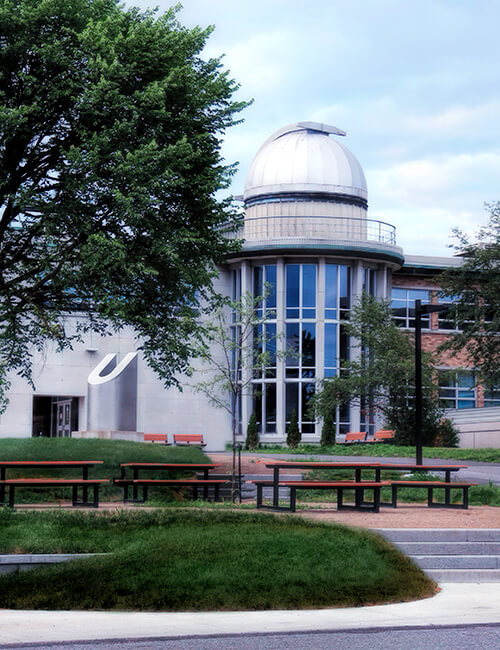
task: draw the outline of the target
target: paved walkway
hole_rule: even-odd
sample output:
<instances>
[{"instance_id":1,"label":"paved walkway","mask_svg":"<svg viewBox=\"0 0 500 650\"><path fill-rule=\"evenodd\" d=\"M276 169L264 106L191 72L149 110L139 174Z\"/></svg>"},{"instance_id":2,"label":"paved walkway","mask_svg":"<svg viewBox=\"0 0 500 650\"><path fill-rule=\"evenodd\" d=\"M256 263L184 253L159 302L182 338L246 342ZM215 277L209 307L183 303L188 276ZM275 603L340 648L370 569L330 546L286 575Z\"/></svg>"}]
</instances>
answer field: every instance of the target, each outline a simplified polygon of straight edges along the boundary
<instances>
[{"instance_id":1,"label":"paved walkway","mask_svg":"<svg viewBox=\"0 0 500 650\"><path fill-rule=\"evenodd\" d=\"M75 612L20 611L0 610L0 645L26 642L40 643L55 641L132 638L176 637L217 634L233 634L275 632L342 630L356 630L378 628L500 623L500 584L450 584L441 584L441 591L434 597L414 602L357 608L287 611L187 613Z\"/></svg>"}]
</instances>

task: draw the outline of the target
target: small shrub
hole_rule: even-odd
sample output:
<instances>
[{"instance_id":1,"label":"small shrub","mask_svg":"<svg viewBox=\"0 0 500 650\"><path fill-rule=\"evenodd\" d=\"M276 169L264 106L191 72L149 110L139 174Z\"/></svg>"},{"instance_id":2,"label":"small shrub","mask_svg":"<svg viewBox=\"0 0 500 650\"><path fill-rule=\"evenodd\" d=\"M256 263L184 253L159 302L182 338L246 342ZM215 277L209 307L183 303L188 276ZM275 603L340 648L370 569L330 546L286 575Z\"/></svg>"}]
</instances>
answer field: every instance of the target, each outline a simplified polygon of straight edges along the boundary
<instances>
[{"instance_id":1,"label":"small shrub","mask_svg":"<svg viewBox=\"0 0 500 650\"><path fill-rule=\"evenodd\" d=\"M246 449L250 450L254 450L259 444L259 435L257 429L256 417L254 413L252 413L249 420L247 428L245 445Z\"/></svg>"},{"instance_id":2,"label":"small shrub","mask_svg":"<svg viewBox=\"0 0 500 650\"><path fill-rule=\"evenodd\" d=\"M442 418L437 425L437 431L434 440L434 447L440 447L457 448L459 445L459 434L458 430L449 418Z\"/></svg>"},{"instance_id":3,"label":"small shrub","mask_svg":"<svg viewBox=\"0 0 500 650\"><path fill-rule=\"evenodd\" d=\"M292 448L296 448L300 442L301 438L301 434L299 430L297 416L295 409L292 412L290 421L287 427L287 440L286 440L288 447Z\"/></svg>"},{"instance_id":4,"label":"small shrub","mask_svg":"<svg viewBox=\"0 0 500 650\"><path fill-rule=\"evenodd\" d=\"M335 444L335 439L336 435L335 428L335 424L331 418L325 418L323 421L320 443L321 447L331 446Z\"/></svg>"}]
</instances>

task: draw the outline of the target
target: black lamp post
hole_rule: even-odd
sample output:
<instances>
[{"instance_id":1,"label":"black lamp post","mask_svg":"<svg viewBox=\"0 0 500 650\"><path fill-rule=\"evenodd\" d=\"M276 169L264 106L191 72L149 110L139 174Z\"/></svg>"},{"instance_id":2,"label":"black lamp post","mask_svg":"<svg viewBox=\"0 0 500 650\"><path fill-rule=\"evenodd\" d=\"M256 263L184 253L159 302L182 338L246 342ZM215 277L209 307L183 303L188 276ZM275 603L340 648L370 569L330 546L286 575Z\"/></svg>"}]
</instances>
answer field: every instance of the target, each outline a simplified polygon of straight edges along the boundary
<instances>
[{"instance_id":1,"label":"black lamp post","mask_svg":"<svg viewBox=\"0 0 500 650\"><path fill-rule=\"evenodd\" d=\"M449 312L449 305L439 305L421 304L421 300L415 300L415 415L416 437L416 465L423 465L422 452L422 374L421 349L421 334L422 326L421 319L422 315L438 312L443 314Z\"/></svg>"}]
</instances>

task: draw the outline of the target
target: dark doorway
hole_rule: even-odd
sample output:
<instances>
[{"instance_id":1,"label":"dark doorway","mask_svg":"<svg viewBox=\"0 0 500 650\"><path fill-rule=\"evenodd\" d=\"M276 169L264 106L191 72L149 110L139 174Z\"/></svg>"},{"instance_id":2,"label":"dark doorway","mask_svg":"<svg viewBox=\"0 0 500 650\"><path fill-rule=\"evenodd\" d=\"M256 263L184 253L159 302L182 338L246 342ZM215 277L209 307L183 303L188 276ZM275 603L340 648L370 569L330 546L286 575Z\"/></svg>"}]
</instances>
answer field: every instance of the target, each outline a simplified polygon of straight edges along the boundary
<instances>
[{"instance_id":1,"label":"dark doorway","mask_svg":"<svg viewBox=\"0 0 500 650\"><path fill-rule=\"evenodd\" d=\"M33 414L32 437L70 437L72 431L78 430L78 414L79 398L68 396L33 396Z\"/></svg>"}]
</instances>

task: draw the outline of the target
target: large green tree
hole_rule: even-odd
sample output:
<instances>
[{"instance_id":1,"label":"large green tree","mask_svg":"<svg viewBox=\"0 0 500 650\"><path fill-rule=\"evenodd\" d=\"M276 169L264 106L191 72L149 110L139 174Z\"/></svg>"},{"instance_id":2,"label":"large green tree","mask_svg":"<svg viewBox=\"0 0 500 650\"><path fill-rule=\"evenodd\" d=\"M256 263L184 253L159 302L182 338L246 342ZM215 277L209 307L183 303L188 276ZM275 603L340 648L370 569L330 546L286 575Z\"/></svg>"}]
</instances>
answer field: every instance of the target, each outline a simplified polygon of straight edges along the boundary
<instances>
[{"instance_id":1,"label":"large green tree","mask_svg":"<svg viewBox=\"0 0 500 650\"><path fill-rule=\"evenodd\" d=\"M177 21L175 8L162 15L122 7L114 0L2 0L0 7L0 395L6 386L6 373L12 369L31 381L31 353L51 339L63 348L88 327L104 333L128 324L135 329L149 363L168 383L186 367L199 302L208 296L217 264L234 245L223 233L237 220L231 201L217 199L217 191L228 186L234 167L224 164L220 149L222 136L244 105L232 99L237 86L217 59L204 60L200 54L212 29L186 29Z\"/></svg>"},{"instance_id":2,"label":"large green tree","mask_svg":"<svg viewBox=\"0 0 500 650\"><path fill-rule=\"evenodd\" d=\"M340 373L335 378L325 380L315 399L315 410L326 424L335 419L336 408L350 404L356 404L366 411L382 414L387 427L396 430L396 442L400 444L415 444L415 356L413 336L403 331L393 322L389 302L364 294L354 306L346 328L354 343L351 349L351 359L343 363ZM422 436L425 444L432 444L445 435L441 421L443 413L438 404L438 393L431 356L424 352L422 362L422 395L423 411ZM447 436L446 445L454 446L457 440L452 436Z\"/></svg>"},{"instance_id":3,"label":"large green tree","mask_svg":"<svg viewBox=\"0 0 500 650\"><path fill-rule=\"evenodd\" d=\"M500 388L500 202L485 205L491 214L487 225L479 230L477 241L473 243L468 236L458 229L453 231L458 241L456 248L457 253L463 257L463 265L450 268L439 277L443 291L443 296L453 296L454 303L451 308L450 318L455 320L458 332L446 342L443 348L466 352L476 368L481 379L487 388Z\"/></svg>"}]
</instances>

